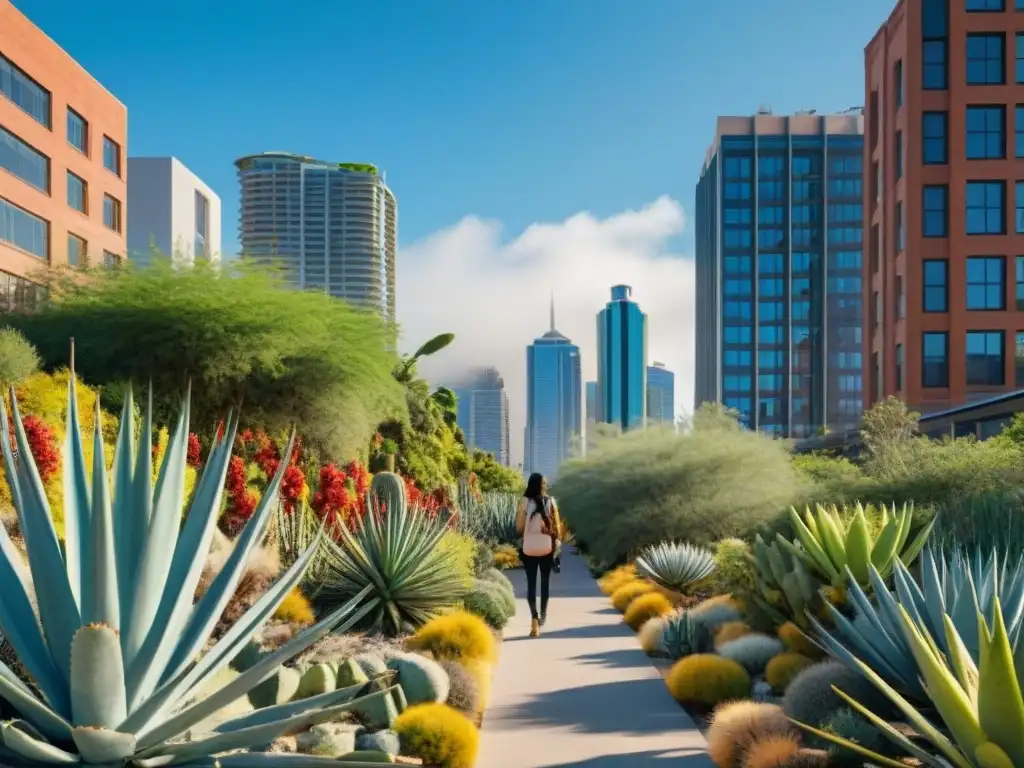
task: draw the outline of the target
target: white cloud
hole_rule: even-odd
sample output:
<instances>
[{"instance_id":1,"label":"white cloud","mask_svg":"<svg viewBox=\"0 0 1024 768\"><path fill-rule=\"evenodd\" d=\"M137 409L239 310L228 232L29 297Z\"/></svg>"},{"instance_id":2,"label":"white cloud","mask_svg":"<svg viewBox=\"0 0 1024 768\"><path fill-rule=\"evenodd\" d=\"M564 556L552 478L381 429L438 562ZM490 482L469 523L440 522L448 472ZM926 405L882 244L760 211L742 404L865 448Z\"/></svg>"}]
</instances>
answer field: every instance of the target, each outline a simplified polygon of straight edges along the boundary
<instances>
[{"instance_id":1,"label":"white cloud","mask_svg":"<svg viewBox=\"0 0 1024 768\"><path fill-rule=\"evenodd\" d=\"M631 284L634 298L648 317L649 362L659 360L676 373L676 406L678 413L692 408L694 268L692 259L670 252L670 241L683 230L684 214L678 203L665 195L641 209L625 211L601 220L584 211L558 223L534 223L511 241L503 241L501 223L471 216L402 250L397 263L397 307L404 351L410 351L435 333L454 331L457 340L443 352L422 362L421 373L434 383L459 379L469 368L494 365L504 378L510 401L512 462L521 462L525 412L525 348L548 329L550 294L554 290L557 328L581 348L584 381L596 379L596 315L609 299L611 285Z\"/></svg>"}]
</instances>

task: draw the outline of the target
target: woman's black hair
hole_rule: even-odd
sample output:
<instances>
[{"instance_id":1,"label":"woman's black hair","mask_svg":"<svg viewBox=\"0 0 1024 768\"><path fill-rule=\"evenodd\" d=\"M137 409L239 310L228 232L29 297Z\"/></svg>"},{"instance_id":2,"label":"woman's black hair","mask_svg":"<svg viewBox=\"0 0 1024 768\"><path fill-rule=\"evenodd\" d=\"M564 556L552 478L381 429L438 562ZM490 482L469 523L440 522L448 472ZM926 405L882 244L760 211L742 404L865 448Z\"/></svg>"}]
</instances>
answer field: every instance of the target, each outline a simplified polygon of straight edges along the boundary
<instances>
[{"instance_id":1,"label":"woman's black hair","mask_svg":"<svg viewBox=\"0 0 1024 768\"><path fill-rule=\"evenodd\" d=\"M529 477L527 482L526 489L523 494L525 498L531 499L536 503L532 514L540 514L547 524L548 520L547 510L542 502L544 496L543 491L545 480L544 476L540 473L532 473Z\"/></svg>"}]
</instances>

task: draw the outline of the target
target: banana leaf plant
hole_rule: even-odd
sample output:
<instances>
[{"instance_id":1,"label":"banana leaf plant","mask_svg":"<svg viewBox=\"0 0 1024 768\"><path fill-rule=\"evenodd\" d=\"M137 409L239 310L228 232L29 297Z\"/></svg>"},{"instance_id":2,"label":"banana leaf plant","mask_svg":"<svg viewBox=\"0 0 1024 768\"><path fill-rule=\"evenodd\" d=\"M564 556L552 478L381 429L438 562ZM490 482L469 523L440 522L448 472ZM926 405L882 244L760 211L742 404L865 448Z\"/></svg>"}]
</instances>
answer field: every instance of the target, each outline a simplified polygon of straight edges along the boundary
<instances>
[{"instance_id":1,"label":"banana leaf plant","mask_svg":"<svg viewBox=\"0 0 1024 768\"><path fill-rule=\"evenodd\" d=\"M32 456L13 388L10 393L11 420L6 405L0 401L0 444L4 468L27 551L27 567L4 527L0 526L0 629L34 684L35 691L0 663L0 696L18 712L18 718L0 724L0 765L31 767L67 763L113 766L220 765L226 768L309 763L284 755L237 752L338 717L355 706L369 687L353 687L296 702L273 706L222 723L213 733L192 735L190 730L213 713L247 693L284 662L336 628L348 628L377 605L369 587L225 685L208 693L210 680L226 667L301 579L314 549L305 551L213 647L204 652L209 636L244 572L245 561L264 536L295 438L254 514L241 533L226 564L196 605L192 602L217 521L237 420L229 417L223 436L215 441L183 524L189 407L187 394L155 483L152 470L152 391L137 441L134 434L132 393L127 391L114 454L112 478L106 468L99 407L95 418L91 470L86 466L73 368L68 387L66 435L62 451L65 540L59 541L45 490ZM30 598L34 586L38 614Z\"/></svg>"}]
</instances>

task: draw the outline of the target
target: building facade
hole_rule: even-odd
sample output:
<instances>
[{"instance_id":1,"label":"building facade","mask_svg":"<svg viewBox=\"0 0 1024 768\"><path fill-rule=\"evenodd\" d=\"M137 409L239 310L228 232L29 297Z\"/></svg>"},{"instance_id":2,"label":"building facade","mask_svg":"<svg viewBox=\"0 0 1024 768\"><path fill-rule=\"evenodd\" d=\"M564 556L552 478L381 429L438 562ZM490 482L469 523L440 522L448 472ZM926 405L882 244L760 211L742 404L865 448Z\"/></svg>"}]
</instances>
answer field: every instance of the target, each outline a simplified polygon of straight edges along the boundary
<instances>
[{"instance_id":1,"label":"building facade","mask_svg":"<svg viewBox=\"0 0 1024 768\"><path fill-rule=\"evenodd\" d=\"M598 406L597 381L587 381L585 384L585 419L587 423L595 423L598 419Z\"/></svg>"},{"instance_id":2,"label":"building facade","mask_svg":"<svg viewBox=\"0 0 1024 768\"><path fill-rule=\"evenodd\" d=\"M129 257L134 264L145 265L150 262L154 247L163 256L188 264L198 260L219 261L221 254L221 202L219 197L180 161L172 157L133 157L128 160L129 179L128 200L132 215L128 222L127 241Z\"/></svg>"},{"instance_id":3,"label":"building facade","mask_svg":"<svg viewBox=\"0 0 1024 768\"><path fill-rule=\"evenodd\" d=\"M509 402L503 379L495 368L489 368L478 372L465 386L453 387L458 399L458 409L457 422L464 434L467 446L492 454L502 466L510 466L510 433Z\"/></svg>"},{"instance_id":4,"label":"building facade","mask_svg":"<svg viewBox=\"0 0 1024 768\"><path fill-rule=\"evenodd\" d=\"M777 436L804 438L825 428L844 429L857 426L862 409L863 353L862 308L862 210L863 118L857 109L848 114L775 116L764 110L752 117L721 117L697 187L696 222L696 359L695 408L706 402L719 402L740 412L747 426Z\"/></svg>"},{"instance_id":5,"label":"building facade","mask_svg":"<svg viewBox=\"0 0 1024 768\"><path fill-rule=\"evenodd\" d=\"M236 163L240 187L240 212L239 235L243 255L257 262L282 265L289 283L299 290L319 290L359 306L376 309L391 324L395 318L395 264L397 249L397 206L395 197L376 167L368 164L334 163L282 152L269 152L240 158Z\"/></svg>"},{"instance_id":6,"label":"building facade","mask_svg":"<svg viewBox=\"0 0 1024 768\"><path fill-rule=\"evenodd\" d=\"M0 310L31 310L43 296L32 277L49 266L114 265L124 258L125 250L127 109L63 50L7 1L0 0L0 131Z\"/></svg>"},{"instance_id":7,"label":"building facade","mask_svg":"<svg viewBox=\"0 0 1024 768\"><path fill-rule=\"evenodd\" d=\"M524 473L540 472L550 480L555 477L562 462L569 458L582 439L582 385L580 352L577 346L555 329L554 309L552 305L550 330L535 340L527 349L527 400L524 455Z\"/></svg>"},{"instance_id":8,"label":"building facade","mask_svg":"<svg viewBox=\"0 0 1024 768\"><path fill-rule=\"evenodd\" d=\"M865 406L894 394L922 412L940 411L1024 386L1024 175L1020 170L1024 155L1024 29L1021 0L901 0L865 50L867 140L863 158L871 183L864 188L864 235L869 254L863 298L872 310L864 347Z\"/></svg>"},{"instance_id":9,"label":"building facade","mask_svg":"<svg viewBox=\"0 0 1024 768\"><path fill-rule=\"evenodd\" d=\"M611 288L611 300L597 316L598 381L597 385L599 421L618 425L624 430L645 426L647 419L647 366L647 318L633 299L631 286L618 285Z\"/></svg>"},{"instance_id":10,"label":"building facade","mask_svg":"<svg viewBox=\"0 0 1024 768\"><path fill-rule=\"evenodd\" d=\"M674 392L675 386L675 378L674 373L670 371L661 362L655 362L647 368L647 415L648 423L660 423L675 424Z\"/></svg>"}]
</instances>

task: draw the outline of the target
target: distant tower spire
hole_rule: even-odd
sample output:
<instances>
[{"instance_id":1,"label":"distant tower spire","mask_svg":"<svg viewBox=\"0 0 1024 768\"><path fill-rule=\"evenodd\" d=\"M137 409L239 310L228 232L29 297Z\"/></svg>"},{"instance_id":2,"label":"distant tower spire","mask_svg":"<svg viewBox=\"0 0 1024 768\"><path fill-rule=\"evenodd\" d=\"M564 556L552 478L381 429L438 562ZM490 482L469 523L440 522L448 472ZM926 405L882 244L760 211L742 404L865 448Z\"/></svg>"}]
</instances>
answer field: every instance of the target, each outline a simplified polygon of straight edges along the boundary
<instances>
[{"instance_id":1,"label":"distant tower spire","mask_svg":"<svg viewBox=\"0 0 1024 768\"><path fill-rule=\"evenodd\" d=\"M551 290L550 309L550 330L555 332L555 310L553 289Z\"/></svg>"}]
</instances>

